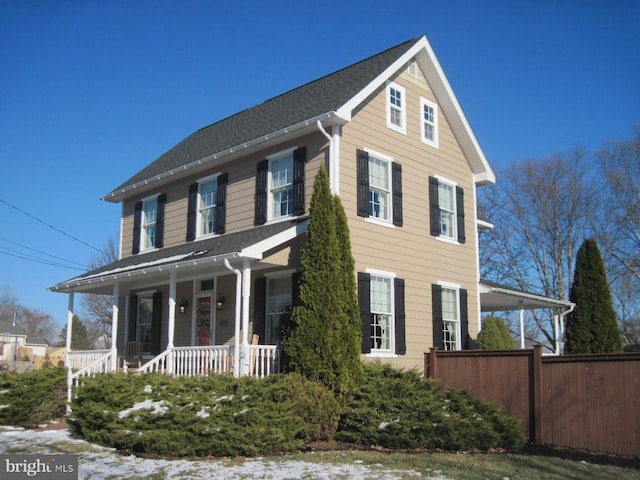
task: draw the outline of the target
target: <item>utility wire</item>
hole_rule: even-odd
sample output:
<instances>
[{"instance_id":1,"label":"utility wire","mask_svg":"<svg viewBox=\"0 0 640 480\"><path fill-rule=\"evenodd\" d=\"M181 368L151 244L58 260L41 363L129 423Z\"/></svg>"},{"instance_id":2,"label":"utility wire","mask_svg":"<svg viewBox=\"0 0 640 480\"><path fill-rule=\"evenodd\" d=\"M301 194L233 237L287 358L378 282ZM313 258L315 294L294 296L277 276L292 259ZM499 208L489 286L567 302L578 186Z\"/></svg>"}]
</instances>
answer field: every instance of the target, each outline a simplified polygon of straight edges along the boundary
<instances>
[{"instance_id":1,"label":"utility wire","mask_svg":"<svg viewBox=\"0 0 640 480\"><path fill-rule=\"evenodd\" d=\"M20 247L52 258L58 260L71 264L76 265L84 269L88 268L86 265L70 260L47 253L27 246L0 236L0 241L4 241L16 245ZM5 250L19 254L27 255L17 250L13 250L6 247L0 247L5 249ZM33 258L39 258L34 256Z\"/></svg>"},{"instance_id":2,"label":"utility wire","mask_svg":"<svg viewBox=\"0 0 640 480\"><path fill-rule=\"evenodd\" d=\"M19 208L7 201L1 198L0 197L0 202L8 206L32 219L72 239L80 243L101 253L105 253L100 249L95 247L62 230L61 230L50 224Z\"/></svg>"},{"instance_id":3,"label":"utility wire","mask_svg":"<svg viewBox=\"0 0 640 480\"><path fill-rule=\"evenodd\" d=\"M2 247L0 247L0 254L3 254L17 258L26 260L42 264L63 268L82 271L83 269L76 267L50 261L36 257L28 255L24 255L13 253L9 253L12 251L3 251Z\"/></svg>"}]
</instances>

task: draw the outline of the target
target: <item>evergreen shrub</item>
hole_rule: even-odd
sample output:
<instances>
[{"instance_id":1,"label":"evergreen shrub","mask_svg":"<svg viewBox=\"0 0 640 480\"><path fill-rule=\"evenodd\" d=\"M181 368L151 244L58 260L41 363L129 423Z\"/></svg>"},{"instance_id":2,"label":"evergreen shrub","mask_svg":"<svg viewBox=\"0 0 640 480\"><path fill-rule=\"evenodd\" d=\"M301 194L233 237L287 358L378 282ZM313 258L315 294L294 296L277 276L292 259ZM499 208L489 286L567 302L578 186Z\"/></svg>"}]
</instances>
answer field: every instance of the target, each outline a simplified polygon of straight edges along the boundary
<instances>
[{"instance_id":1,"label":"evergreen shrub","mask_svg":"<svg viewBox=\"0 0 640 480\"><path fill-rule=\"evenodd\" d=\"M452 451L460 451L476 449L485 450L496 448L516 450L523 446L526 440L521 424L514 418L507 416L502 408L461 391L449 390L443 393L431 380L424 380L417 371L401 371L380 363L365 364L365 381L356 394L341 418L335 438L340 441L365 445L374 445L395 449L440 449Z\"/></svg>"},{"instance_id":2,"label":"evergreen shrub","mask_svg":"<svg viewBox=\"0 0 640 480\"><path fill-rule=\"evenodd\" d=\"M45 368L25 373L7 372L0 376L0 425L12 425L30 428L47 423L54 419L63 418L66 413L66 372L64 368Z\"/></svg>"},{"instance_id":3,"label":"evergreen shrub","mask_svg":"<svg viewBox=\"0 0 640 480\"><path fill-rule=\"evenodd\" d=\"M179 457L188 456L250 456L297 451L306 442L330 439L336 430L339 418L338 404L332 393L320 384L309 381L296 374L270 376L262 379L219 376L188 378L173 378L162 375L141 375L109 374L85 379L72 404L72 417L69 422L72 430L89 441L132 453Z\"/></svg>"}]
</instances>

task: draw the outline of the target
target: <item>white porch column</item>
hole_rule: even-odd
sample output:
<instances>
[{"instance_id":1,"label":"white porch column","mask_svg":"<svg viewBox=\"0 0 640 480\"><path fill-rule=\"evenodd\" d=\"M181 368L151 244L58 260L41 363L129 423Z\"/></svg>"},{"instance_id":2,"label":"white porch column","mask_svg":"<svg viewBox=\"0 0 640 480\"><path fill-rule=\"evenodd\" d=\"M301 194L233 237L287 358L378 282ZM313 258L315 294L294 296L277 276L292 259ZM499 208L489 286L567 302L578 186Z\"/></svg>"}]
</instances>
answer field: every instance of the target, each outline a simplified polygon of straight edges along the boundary
<instances>
[{"instance_id":1,"label":"white porch column","mask_svg":"<svg viewBox=\"0 0 640 480\"><path fill-rule=\"evenodd\" d=\"M249 366L250 356L248 338L249 312L250 304L251 278L251 263L249 259L245 258L243 261L242 286L242 349L243 353L241 370L242 376L249 375Z\"/></svg>"},{"instance_id":2,"label":"white porch column","mask_svg":"<svg viewBox=\"0 0 640 480\"><path fill-rule=\"evenodd\" d=\"M524 319L524 314L523 301L519 300L519 306L520 328L520 348L523 349L525 348L525 340Z\"/></svg>"},{"instance_id":3,"label":"white porch column","mask_svg":"<svg viewBox=\"0 0 640 480\"><path fill-rule=\"evenodd\" d=\"M70 357L69 353L71 349L72 327L74 304L74 292L70 292L68 300L67 325L66 338L65 364L67 369L67 414L70 414L70 405L72 393L72 369L70 363Z\"/></svg>"},{"instance_id":4,"label":"white porch column","mask_svg":"<svg viewBox=\"0 0 640 480\"><path fill-rule=\"evenodd\" d=\"M167 357L167 370L169 374L173 374L173 354L172 350L174 346L175 319L176 301L176 271L172 270L170 274L168 310L168 331L167 350L169 350Z\"/></svg>"},{"instance_id":5,"label":"white porch column","mask_svg":"<svg viewBox=\"0 0 640 480\"><path fill-rule=\"evenodd\" d=\"M118 330L119 308L118 306L119 302L119 283L115 283L113 291L112 312L112 319L111 334L112 338L111 343L111 365L110 369L114 372L117 371L117 336Z\"/></svg>"}]
</instances>

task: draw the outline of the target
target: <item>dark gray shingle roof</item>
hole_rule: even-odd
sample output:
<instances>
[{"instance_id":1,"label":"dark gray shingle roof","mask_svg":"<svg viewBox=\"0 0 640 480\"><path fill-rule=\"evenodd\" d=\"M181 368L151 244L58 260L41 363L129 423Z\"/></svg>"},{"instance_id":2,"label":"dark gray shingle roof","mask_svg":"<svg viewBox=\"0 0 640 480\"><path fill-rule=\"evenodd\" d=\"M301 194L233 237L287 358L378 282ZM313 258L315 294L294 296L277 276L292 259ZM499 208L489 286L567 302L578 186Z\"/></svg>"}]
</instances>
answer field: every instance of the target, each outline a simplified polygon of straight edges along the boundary
<instances>
[{"instance_id":1,"label":"dark gray shingle roof","mask_svg":"<svg viewBox=\"0 0 640 480\"><path fill-rule=\"evenodd\" d=\"M203 158L243 144L304 121L338 109L358 93L415 44L421 38L417 37L350 66L311 82L212 124L195 132L166 152L114 190L117 191Z\"/></svg>"},{"instance_id":2,"label":"dark gray shingle roof","mask_svg":"<svg viewBox=\"0 0 640 480\"><path fill-rule=\"evenodd\" d=\"M151 267L158 267L192 259L200 259L238 253L247 248L299 224L308 218L302 217L287 221L261 226L238 232L218 236L203 240L185 243L174 247L164 248L141 254L129 256L90 271L54 286L50 287L50 290L65 290L69 284L73 284L90 279L96 279L124 271L131 272Z\"/></svg>"}]
</instances>

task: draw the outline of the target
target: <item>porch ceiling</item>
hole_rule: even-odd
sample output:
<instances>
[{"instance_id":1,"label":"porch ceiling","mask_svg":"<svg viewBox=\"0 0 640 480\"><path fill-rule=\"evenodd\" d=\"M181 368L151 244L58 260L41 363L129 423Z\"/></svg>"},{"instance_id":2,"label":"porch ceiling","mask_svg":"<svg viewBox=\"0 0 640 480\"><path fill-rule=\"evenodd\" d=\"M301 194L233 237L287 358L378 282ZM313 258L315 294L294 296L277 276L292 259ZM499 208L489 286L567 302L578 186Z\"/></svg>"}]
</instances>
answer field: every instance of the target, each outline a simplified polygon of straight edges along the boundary
<instances>
[{"instance_id":1,"label":"porch ceiling","mask_svg":"<svg viewBox=\"0 0 640 480\"><path fill-rule=\"evenodd\" d=\"M50 287L49 290L56 292L73 292L111 294L115 284L132 282L144 276L146 280L165 277L170 270L178 270L181 274L194 275L194 271L206 266L209 272L217 268L224 269L223 259L248 258L259 261L265 252L285 243L306 231L308 220L303 218L266 225L239 232L214 237L177 246L126 257Z\"/></svg>"},{"instance_id":2,"label":"porch ceiling","mask_svg":"<svg viewBox=\"0 0 640 480\"><path fill-rule=\"evenodd\" d=\"M509 311L522 309L527 310L554 308L570 309L574 304L568 301L555 299L519 290L492 282L486 280L482 280L479 285L480 295L481 311L486 312Z\"/></svg>"}]
</instances>

